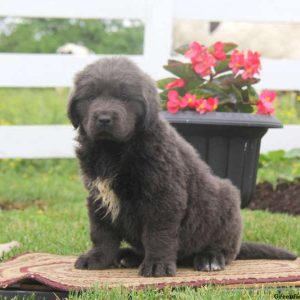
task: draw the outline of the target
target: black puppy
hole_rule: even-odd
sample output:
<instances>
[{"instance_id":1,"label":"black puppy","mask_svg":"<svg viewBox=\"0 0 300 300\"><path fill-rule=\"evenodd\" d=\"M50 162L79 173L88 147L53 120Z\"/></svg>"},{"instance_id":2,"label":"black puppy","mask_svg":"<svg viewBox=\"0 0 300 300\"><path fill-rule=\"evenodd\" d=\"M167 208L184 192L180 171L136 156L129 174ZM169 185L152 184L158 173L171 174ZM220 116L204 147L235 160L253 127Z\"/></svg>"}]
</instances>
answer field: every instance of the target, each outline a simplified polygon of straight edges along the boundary
<instances>
[{"instance_id":1,"label":"black puppy","mask_svg":"<svg viewBox=\"0 0 300 300\"><path fill-rule=\"evenodd\" d=\"M196 270L212 271L219 270L236 258L270 258L295 259L296 256L284 250L265 245L251 244L241 244L242 226L239 191L227 180L214 176L208 166L200 158L194 149L164 120L159 115L159 99L154 82L134 64L125 58L102 59L88 66L77 75L73 92L69 103L68 114L73 126L79 129L77 155L79 159L83 181L89 193L88 205L91 228L92 249L78 258L75 265L79 269L101 269L109 267L118 260L122 265L132 267L140 264L139 271L142 276L173 276L176 272L176 263L192 264ZM119 251L121 240L127 241L133 248Z\"/></svg>"}]
</instances>

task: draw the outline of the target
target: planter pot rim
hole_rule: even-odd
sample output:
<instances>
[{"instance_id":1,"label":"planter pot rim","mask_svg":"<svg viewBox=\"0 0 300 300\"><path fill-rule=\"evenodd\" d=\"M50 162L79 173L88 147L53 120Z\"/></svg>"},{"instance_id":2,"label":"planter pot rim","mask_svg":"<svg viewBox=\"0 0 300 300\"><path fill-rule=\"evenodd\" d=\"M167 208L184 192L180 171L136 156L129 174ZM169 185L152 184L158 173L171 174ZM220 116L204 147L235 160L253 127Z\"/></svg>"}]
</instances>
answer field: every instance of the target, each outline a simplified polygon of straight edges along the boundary
<instances>
[{"instance_id":1,"label":"planter pot rim","mask_svg":"<svg viewBox=\"0 0 300 300\"><path fill-rule=\"evenodd\" d=\"M194 124L230 126L258 127L273 128L282 128L283 126L281 122L273 116L265 115L259 115L247 113L229 112L209 112L204 114L200 114L196 112L190 111L185 111L172 114L166 111L163 111L159 113L171 123Z\"/></svg>"}]
</instances>

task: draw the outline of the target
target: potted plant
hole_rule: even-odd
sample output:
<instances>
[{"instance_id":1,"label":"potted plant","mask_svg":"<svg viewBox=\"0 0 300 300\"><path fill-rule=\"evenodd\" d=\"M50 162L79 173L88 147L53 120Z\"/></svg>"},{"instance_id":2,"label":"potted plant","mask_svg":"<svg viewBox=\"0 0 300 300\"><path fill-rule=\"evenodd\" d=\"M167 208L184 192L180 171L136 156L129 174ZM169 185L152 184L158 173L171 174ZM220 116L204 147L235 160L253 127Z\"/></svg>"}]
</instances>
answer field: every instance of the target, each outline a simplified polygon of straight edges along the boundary
<instances>
[{"instance_id":1,"label":"potted plant","mask_svg":"<svg viewBox=\"0 0 300 300\"><path fill-rule=\"evenodd\" d=\"M177 48L176 52L184 56L184 60L169 60L164 68L175 76L158 80L158 86L161 90L160 94L164 110L162 114L178 131L188 141L196 148L201 156L210 166L215 174L225 178L229 178L241 191L242 202L241 207L247 207L255 190L257 170L261 139L269 128L279 128L283 125L272 115L274 111L273 102L276 96L275 92L264 90L259 96L253 87L259 80L258 76L261 68L260 56L257 52L247 51L239 51L236 44L217 42L208 48L196 42Z\"/></svg>"}]
</instances>

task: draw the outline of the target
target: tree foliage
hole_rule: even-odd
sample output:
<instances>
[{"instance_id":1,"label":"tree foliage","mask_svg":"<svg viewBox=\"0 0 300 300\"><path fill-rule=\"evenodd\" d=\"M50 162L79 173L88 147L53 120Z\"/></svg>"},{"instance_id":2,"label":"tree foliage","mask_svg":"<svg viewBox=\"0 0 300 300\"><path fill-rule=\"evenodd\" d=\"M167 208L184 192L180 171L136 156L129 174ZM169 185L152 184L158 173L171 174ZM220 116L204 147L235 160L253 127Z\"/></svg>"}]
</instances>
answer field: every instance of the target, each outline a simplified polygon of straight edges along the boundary
<instances>
[{"instance_id":1,"label":"tree foliage","mask_svg":"<svg viewBox=\"0 0 300 300\"><path fill-rule=\"evenodd\" d=\"M143 43L143 24L138 21L129 21L125 22L118 20L74 19L48 19L42 18L32 19L28 18L20 19L2 18L0 21L0 52L33 53L55 53L57 48L67 43L73 43L85 46L96 53L113 54L138 54L142 53Z\"/></svg>"}]
</instances>

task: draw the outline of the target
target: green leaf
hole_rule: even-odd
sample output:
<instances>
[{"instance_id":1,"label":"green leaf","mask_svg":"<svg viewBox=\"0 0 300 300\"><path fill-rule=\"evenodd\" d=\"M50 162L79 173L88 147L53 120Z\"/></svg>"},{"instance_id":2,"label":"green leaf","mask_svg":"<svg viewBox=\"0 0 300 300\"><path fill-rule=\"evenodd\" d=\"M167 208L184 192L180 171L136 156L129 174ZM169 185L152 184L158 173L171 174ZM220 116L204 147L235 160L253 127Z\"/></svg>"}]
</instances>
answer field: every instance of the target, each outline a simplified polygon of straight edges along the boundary
<instances>
[{"instance_id":1,"label":"green leaf","mask_svg":"<svg viewBox=\"0 0 300 300\"><path fill-rule=\"evenodd\" d=\"M274 151L268 152L267 157L268 155L268 160L271 161L276 162L280 162L284 159L285 153L283 150L276 150L278 151Z\"/></svg>"},{"instance_id":2,"label":"green leaf","mask_svg":"<svg viewBox=\"0 0 300 300\"><path fill-rule=\"evenodd\" d=\"M204 81L200 76L192 80L187 80L185 81L185 85L182 89L185 93L190 92L193 90L199 89L203 85Z\"/></svg>"},{"instance_id":3,"label":"green leaf","mask_svg":"<svg viewBox=\"0 0 300 300\"><path fill-rule=\"evenodd\" d=\"M243 100L242 94L241 90L236 87L237 86L231 85L230 90L235 96L238 102L242 102Z\"/></svg>"},{"instance_id":4,"label":"green leaf","mask_svg":"<svg viewBox=\"0 0 300 300\"><path fill-rule=\"evenodd\" d=\"M174 51L177 53L184 55L189 48L189 44L185 44L175 49Z\"/></svg>"},{"instance_id":5,"label":"green leaf","mask_svg":"<svg viewBox=\"0 0 300 300\"><path fill-rule=\"evenodd\" d=\"M292 149L286 152L285 154L285 158L300 158L300 148L295 148L293 149ZM300 174L299 175L300 177Z\"/></svg>"},{"instance_id":6,"label":"green leaf","mask_svg":"<svg viewBox=\"0 0 300 300\"><path fill-rule=\"evenodd\" d=\"M202 88L198 88L196 89L192 89L191 88L190 93L194 95L198 98L207 98L211 96L211 93L201 89Z\"/></svg>"},{"instance_id":7,"label":"green leaf","mask_svg":"<svg viewBox=\"0 0 300 300\"><path fill-rule=\"evenodd\" d=\"M164 90L163 92L159 93L160 98L163 100L168 100L168 90Z\"/></svg>"},{"instance_id":8,"label":"green leaf","mask_svg":"<svg viewBox=\"0 0 300 300\"><path fill-rule=\"evenodd\" d=\"M220 101L220 99L225 99L229 96L228 95L224 89L223 89L218 85L214 83L211 82L206 84L202 86L201 85L201 90L208 94L212 97L218 97Z\"/></svg>"},{"instance_id":9,"label":"green leaf","mask_svg":"<svg viewBox=\"0 0 300 300\"><path fill-rule=\"evenodd\" d=\"M238 45L234 43L230 42L226 42L228 43L224 43L224 52L227 53L238 47Z\"/></svg>"},{"instance_id":10,"label":"green leaf","mask_svg":"<svg viewBox=\"0 0 300 300\"><path fill-rule=\"evenodd\" d=\"M185 80L195 80L204 82L204 81L200 76L195 73L192 67L192 64L188 63L184 63L179 61L173 60L169 60L167 65L164 66L164 70L165 69L175 75Z\"/></svg>"},{"instance_id":11,"label":"green leaf","mask_svg":"<svg viewBox=\"0 0 300 300\"><path fill-rule=\"evenodd\" d=\"M254 78L250 78L245 80L240 76L236 76L232 74L230 74L226 75L220 76L214 79L214 81L216 81L223 87L229 88L229 87L233 85L237 87L237 88L241 88L247 86L249 86L255 84L260 81L260 79Z\"/></svg>"},{"instance_id":12,"label":"green leaf","mask_svg":"<svg viewBox=\"0 0 300 300\"><path fill-rule=\"evenodd\" d=\"M167 78L161 79L156 82L159 89L164 90L166 85L171 82L179 78L175 78L173 77L171 78Z\"/></svg>"},{"instance_id":13,"label":"green leaf","mask_svg":"<svg viewBox=\"0 0 300 300\"><path fill-rule=\"evenodd\" d=\"M237 110L240 112L247 113L251 113L255 110L254 109L250 104L240 103L242 102L238 103L237 102L236 108L237 106Z\"/></svg>"},{"instance_id":14,"label":"green leaf","mask_svg":"<svg viewBox=\"0 0 300 300\"><path fill-rule=\"evenodd\" d=\"M230 59L228 58L223 61L218 61L215 67L214 67L216 74L218 74L229 71L230 70L231 70L228 66Z\"/></svg>"},{"instance_id":15,"label":"green leaf","mask_svg":"<svg viewBox=\"0 0 300 300\"><path fill-rule=\"evenodd\" d=\"M248 95L248 99L251 101L256 101L258 98L259 97L256 91L252 86L248 85L247 88Z\"/></svg>"}]
</instances>

